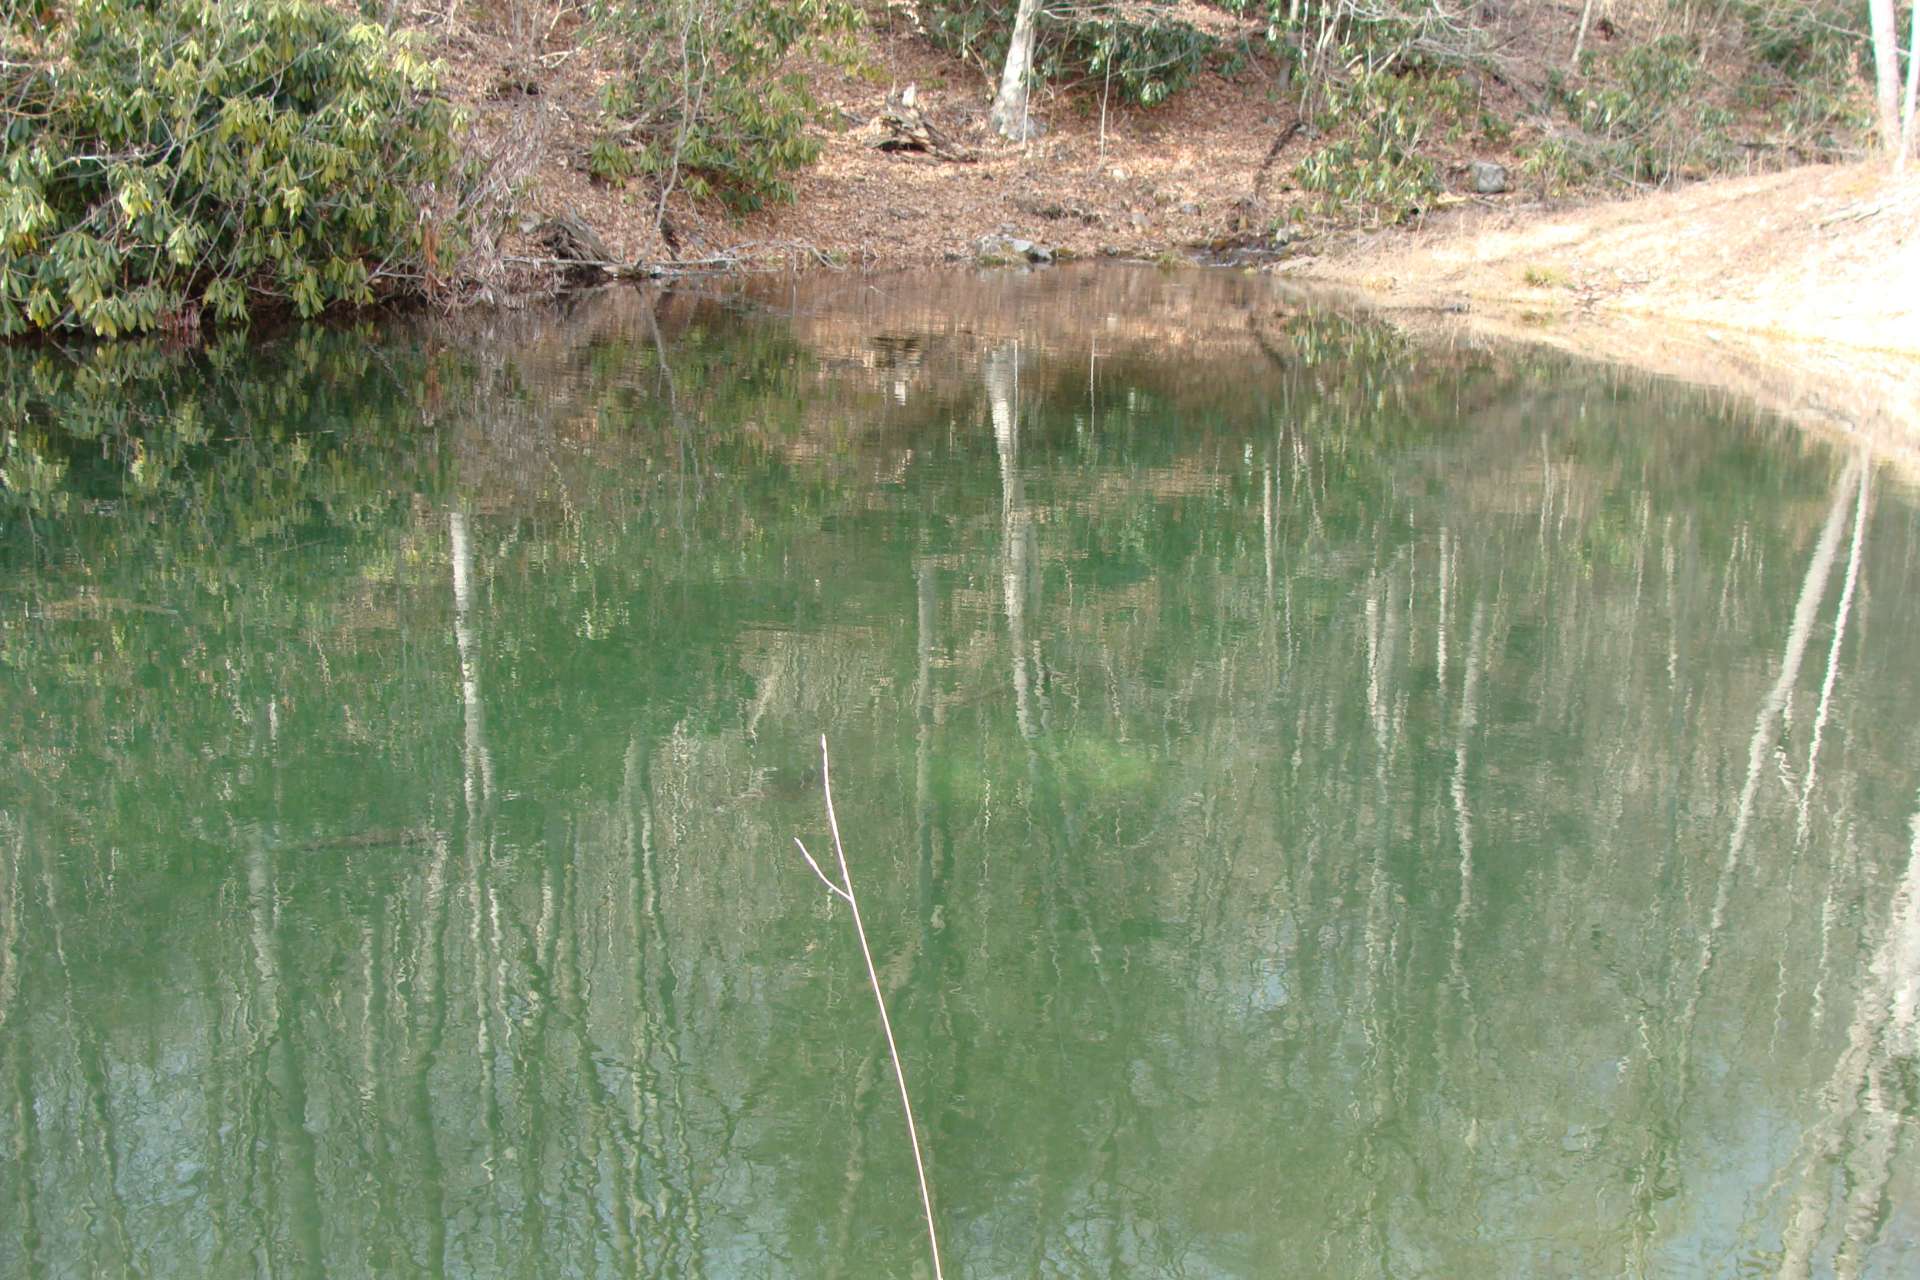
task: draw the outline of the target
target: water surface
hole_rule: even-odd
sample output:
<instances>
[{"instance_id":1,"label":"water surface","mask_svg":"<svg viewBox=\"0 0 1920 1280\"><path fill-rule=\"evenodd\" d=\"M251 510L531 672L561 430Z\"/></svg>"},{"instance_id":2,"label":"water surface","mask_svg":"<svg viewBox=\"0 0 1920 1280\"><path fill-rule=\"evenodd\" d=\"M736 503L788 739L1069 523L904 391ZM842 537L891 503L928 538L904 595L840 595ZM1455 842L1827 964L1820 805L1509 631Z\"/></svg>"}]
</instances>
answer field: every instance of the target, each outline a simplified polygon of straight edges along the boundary
<instances>
[{"instance_id":1,"label":"water surface","mask_svg":"<svg viewBox=\"0 0 1920 1280\"><path fill-rule=\"evenodd\" d=\"M0 1275L865 1277L932 1274L898 1099L850 921L793 850L827 846L817 739L830 739L835 801L923 1131L949 1276L1912 1275L1920 1266L1916 973L1920 971L1920 507L1907 480L1718 396L1522 349L1424 346L1239 275L1068 271L772 285L739 297L614 292L551 315L303 333L206 349L0 350L0 402L9 414L0 594Z\"/></svg>"}]
</instances>

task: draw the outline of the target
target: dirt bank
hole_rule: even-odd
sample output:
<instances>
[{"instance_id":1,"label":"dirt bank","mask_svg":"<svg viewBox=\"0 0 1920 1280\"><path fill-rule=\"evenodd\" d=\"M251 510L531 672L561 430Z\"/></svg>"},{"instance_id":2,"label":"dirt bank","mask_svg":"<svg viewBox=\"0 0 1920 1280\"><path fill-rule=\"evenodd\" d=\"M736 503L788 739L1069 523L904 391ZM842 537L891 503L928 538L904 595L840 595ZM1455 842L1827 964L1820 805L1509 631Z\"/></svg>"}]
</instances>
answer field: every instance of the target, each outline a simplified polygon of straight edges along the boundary
<instances>
[{"instance_id":1,"label":"dirt bank","mask_svg":"<svg viewBox=\"0 0 1920 1280\"><path fill-rule=\"evenodd\" d=\"M1638 198L1555 212L1536 207L1488 206L1402 231L1348 239L1291 268L1302 275L1361 288L1392 306L1465 307L1551 315L1601 311L1908 354L1920 353L1920 175L1894 181L1882 165L1808 167L1749 178L1714 181Z\"/></svg>"},{"instance_id":2,"label":"dirt bank","mask_svg":"<svg viewBox=\"0 0 1920 1280\"><path fill-rule=\"evenodd\" d=\"M1481 206L1425 226L1344 240L1315 256L1276 265L1292 278L1331 286L1400 315L1411 326L1524 338L1739 392L1820 429L1847 434L1913 460L1920 452L1920 176L1894 181L1880 165L1805 168L1566 210Z\"/></svg>"},{"instance_id":3,"label":"dirt bank","mask_svg":"<svg viewBox=\"0 0 1920 1280\"><path fill-rule=\"evenodd\" d=\"M579 32L556 26L537 57L482 22L423 19L430 44L447 65L446 90L476 120L476 153L501 165L522 233L508 236L507 252L532 256L543 253L530 229L545 218L566 213L588 222L618 261L731 263L747 269L913 267L979 259L985 237L1011 235L1065 256L1150 258L1239 236L1263 237L1278 209L1266 198L1310 146L1287 128L1297 120L1292 103L1272 93L1272 68L1250 65L1230 75L1210 68L1165 105L1146 110L1040 87L1032 108L1045 133L1027 144L1008 144L992 134L985 121L993 87L986 70L941 53L891 8L875 8L852 42L848 63L807 67L809 91L822 107L819 160L789 177L795 197L742 218L676 194L665 209L668 243L651 183L606 184L589 178L585 158L604 124L599 95L611 76L608 47L572 44ZM969 152L963 161L876 146L888 137L879 119L910 85L925 117ZM1225 37L1254 38L1261 27L1214 10L1185 5L1189 17ZM502 92L502 75L512 68L531 68L525 78L538 92Z\"/></svg>"}]
</instances>

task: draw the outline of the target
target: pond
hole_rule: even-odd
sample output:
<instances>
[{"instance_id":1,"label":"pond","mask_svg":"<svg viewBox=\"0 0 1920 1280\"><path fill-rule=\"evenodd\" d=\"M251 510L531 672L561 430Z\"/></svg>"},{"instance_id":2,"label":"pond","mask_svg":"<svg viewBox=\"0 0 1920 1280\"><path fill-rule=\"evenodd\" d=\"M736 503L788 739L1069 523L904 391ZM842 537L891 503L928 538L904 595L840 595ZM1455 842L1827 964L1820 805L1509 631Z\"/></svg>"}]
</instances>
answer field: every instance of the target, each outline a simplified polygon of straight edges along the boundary
<instances>
[{"instance_id":1,"label":"pond","mask_svg":"<svg viewBox=\"0 0 1920 1280\"><path fill-rule=\"evenodd\" d=\"M830 850L820 749L920 1131L947 1276L1884 1275L1920 1270L1920 658L1920 508L1911 479L1725 397L1524 347L1425 342L1245 274L1079 269L603 293L548 312L88 351L0 350L8 436L0 618L0 1275L929 1277L927 1231L895 1080L851 917L795 849Z\"/></svg>"}]
</instances>

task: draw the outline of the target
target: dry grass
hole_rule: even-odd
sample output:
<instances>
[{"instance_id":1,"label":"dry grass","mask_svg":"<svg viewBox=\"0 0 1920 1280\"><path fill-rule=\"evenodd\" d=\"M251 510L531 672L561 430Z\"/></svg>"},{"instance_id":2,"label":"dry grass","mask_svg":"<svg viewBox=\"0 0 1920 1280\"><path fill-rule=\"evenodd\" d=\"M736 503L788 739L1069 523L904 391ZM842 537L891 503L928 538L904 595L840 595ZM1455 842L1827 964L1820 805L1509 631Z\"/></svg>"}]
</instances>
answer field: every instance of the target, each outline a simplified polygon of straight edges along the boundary
<instances>
[{"instance_id":1,"label":"dry grass","mask_svg":"<svg viewBox=\"0 0 1920 1280\"><path fill-rule=\"evenodd\" d=\"M1551 283L1570 308L1659 317L1781 337L1920 356L1920 175L1895 180L1878 164L1808 167L1565 210L1483 210L1415 232L1358 239L1296 270L1298 275L1364 287L1401 306L1537 305L1541 283Z\"/></svg>"},{"instance_id":2,"label":"dry grass","mask_svg":"<svg viewBox=\"0 0 1920 1280\"><path fill-rule=\"evenodd\" d=\"M1806 168L1563 211L1486 211L1412 235L1367 237L1323 258L1294 265L1289 276L1355 289L1419 327L1443 326L1538 342L1729 390L1826 434L1870 444L1912 477L1920 472L1920 261L1920 175L1895 181L1881 165Z\"/></svg>"}]
</instances>

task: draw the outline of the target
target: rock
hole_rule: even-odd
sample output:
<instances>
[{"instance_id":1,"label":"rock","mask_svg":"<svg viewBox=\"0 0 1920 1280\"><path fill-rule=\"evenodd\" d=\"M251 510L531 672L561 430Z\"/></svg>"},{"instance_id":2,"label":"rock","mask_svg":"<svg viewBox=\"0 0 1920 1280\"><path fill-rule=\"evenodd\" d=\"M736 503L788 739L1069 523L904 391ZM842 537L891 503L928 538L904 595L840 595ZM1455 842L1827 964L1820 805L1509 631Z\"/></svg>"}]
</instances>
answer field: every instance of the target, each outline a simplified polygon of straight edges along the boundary
<instances>
[{"instance_id":1,"label":"rock","mask_svg":"<svg viewBox=\"0 0 1920 1280\"><path fill-rule=\"evenodd\" d=\"M1039 264L1051 263L1055 256L1053 250L1026 239L1005 235L990 235L981 239L978 246L978 255L982 258L1005 258Z\"/></svg>"},{"instance_id":2,"label":"rock","mask_svg":"<svg viewBox=\"0 0 1920 1280\"><path fill-rule=\"evenodd\" d=\"M1182 215L1191 216L1198 215L1201 211L1201 206L1193 202L1186 202L1179 205L1179 211Z\"/></svg>"},{"instance_id":3,"label":"rock","mask_svg":"<svg viewBox=\"0 0 1920 1280\"><path fill-rule=\"evenodd\" d=\"M1476 160L1471 163L1470 171L1473 190L1480 194L1499 194L1509 190L1509 181L1507 169L1498 163Z\"/></svg>"}]
</instances>

